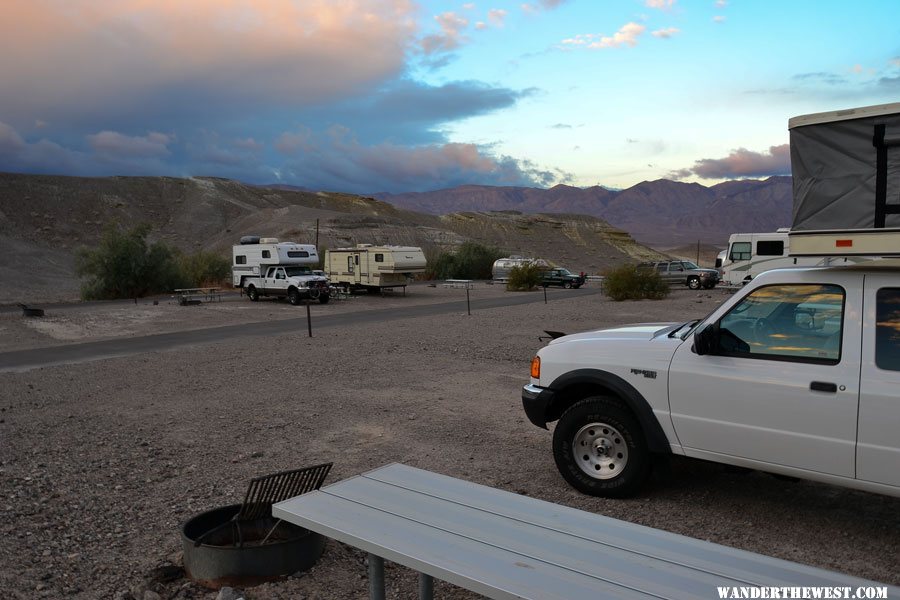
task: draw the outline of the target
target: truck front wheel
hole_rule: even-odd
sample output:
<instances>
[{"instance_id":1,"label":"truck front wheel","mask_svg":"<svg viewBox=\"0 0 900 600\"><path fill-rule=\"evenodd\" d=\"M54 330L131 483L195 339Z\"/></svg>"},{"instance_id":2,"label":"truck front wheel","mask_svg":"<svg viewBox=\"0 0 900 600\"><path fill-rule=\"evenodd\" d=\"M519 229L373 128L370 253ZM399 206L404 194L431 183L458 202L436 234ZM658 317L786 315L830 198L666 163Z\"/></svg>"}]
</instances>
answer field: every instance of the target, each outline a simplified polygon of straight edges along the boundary
<instances>
[{"instance_id":1,"label":"truck front wheel","mask_svg":"<svg viewBox=\"0 0 900 600\"><path fill-rule=\"evenodd\" d=\"M255 286L251 285L246 290L248 298L252 301L258 301L259 297L259 293Z\"/></svg>"},{"instance_id":2,"label":"truck front wheel","mask_svg":"<svg viewBox=\"0 0 900 600\"><path fill-rule=\"evenodd\" d=\"M588 495L617 498L633 496L646 480L650 470L650 458L645 439L637 421L629 411L623 407L617 399L603 396L595 396L580 401L568 409L561 417L554 431L553 440L554 459L563 478L576 489Z\"/></svg>"},{"instance_id":3,"label":"truck front wheel","mask_svg":"<svg viewBox=\"0 0 900 600\"><path fill-rule=\"evenodd\" d=\"M288 292L288 297L290 304L296 306L301 304L301 297L299 291L295 288L290 288Z\"/></svg>"},{"instance_id":4,"label":"truck front wheel","mask_svg":"<svg viewBox=\"0 0 900 600\"><path fill-rule=\"evenodd\" d=\"M687 286L692 290L696 290L701 288L701 280L697 277L690 277L687 281Z\"/></svg>"}]
</instances>

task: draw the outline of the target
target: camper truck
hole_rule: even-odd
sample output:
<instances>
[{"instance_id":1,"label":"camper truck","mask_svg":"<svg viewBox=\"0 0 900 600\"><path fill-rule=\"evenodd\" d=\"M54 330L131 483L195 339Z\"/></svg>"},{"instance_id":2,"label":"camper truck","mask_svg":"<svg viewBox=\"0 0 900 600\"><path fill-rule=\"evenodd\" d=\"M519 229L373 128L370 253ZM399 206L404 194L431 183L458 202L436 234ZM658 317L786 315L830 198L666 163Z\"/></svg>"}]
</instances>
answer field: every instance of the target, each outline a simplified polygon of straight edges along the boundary
<instances>
[{"instance_id":1,"label":"camper truck","mask_svg":"<svg viewBox=\"0 0 900 600\"><path fill-rule=\"evenodd\" d=\"M233 285L244 290L252 301L258 300L260 296L276 296L288 298L292 304L297 304L304 299L318 299L320 303L327 303L329 298L327 278L313 273L312 268L318 265L319 259L315 245L281 242L276 238L261 238L257 236L243 236L238 245L233 245Z\"/></svg>"},{"instance_id":2,"label":"camper truck","mask_svg":"<svg viewBox=\"0 0 900 600\"><path fill-rule=\"evenodd\" d=\"M793 224L786 240L776 236L793 257L822 261L822 266L774 269L761 273L702 319L629 326L557 336L537 352L521 395L524 411L531 422L544 429L553 420L552 452L561 476L576 489L595 496L622 497L638 493L656 464L651 455L679 455L900 497L900 335L900 261L886 258L900 255L900 103L798 117L789 121L793 186ZM861 260L856 265L837 262L851 257Z\"/></svg>"},{"instance_id":3,"label":"camper truck","mask_svg":"<svg viewBox=\"0 0 900 600\"><path fill-rule=\"evenodd\" d=\"M325 271L332 283L351 289L385 289L399 287L405 288L409 284L416 273L424 273L426 268L426 259L421 247L359 244L355 247L330 249L325 251Z\"/></svg>"}]
</instances>

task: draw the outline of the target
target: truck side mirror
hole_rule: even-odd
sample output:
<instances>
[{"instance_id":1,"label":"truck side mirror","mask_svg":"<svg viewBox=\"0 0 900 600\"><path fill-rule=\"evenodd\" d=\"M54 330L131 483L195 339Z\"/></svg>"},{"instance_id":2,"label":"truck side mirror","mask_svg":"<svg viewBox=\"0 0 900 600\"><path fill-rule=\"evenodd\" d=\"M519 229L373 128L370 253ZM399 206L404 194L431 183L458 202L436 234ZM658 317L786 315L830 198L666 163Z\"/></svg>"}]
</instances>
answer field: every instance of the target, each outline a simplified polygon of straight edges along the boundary
<instances>
[{"instance_id":1,"label":"truck side mirror","mask_svg":"<svg viewBox=\"0 0 900 600\"><path fill-rule=\"evenodd\" d=\"M712 323L695 334L692 349L697 355L711 355L715 353L719 345L719 328L717 323Z\"/></svg>"}]
</instances>

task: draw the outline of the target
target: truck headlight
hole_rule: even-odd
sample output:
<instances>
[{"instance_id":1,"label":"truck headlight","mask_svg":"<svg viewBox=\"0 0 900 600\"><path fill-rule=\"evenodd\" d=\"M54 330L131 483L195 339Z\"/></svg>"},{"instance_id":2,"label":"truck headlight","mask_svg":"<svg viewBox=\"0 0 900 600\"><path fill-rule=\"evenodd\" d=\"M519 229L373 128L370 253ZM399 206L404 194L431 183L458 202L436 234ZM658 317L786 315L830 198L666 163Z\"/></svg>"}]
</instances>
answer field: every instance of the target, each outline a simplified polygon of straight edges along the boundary
<instances>
[{"instance_id":1,"label":"truck headlight","mask_svg":"<svg viewBox=\"0 0 900 600\"><path fill-rule=\"evenodd\" d=\"M540 378L540 374L541 360L539 356L534 356L531 362L530 374L532 378L538 379Z\"/></svg>"}]
</instances>

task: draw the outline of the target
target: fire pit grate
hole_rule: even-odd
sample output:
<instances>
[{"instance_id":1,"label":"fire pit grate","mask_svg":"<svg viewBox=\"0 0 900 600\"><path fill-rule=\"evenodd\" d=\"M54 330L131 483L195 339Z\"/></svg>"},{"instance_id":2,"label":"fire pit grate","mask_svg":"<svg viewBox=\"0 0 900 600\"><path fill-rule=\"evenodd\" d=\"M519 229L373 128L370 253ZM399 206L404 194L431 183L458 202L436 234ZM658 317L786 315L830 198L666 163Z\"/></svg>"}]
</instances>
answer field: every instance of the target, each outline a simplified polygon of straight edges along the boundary
<instances>
[{"instance_id":1,"label":"fire pit grate","mask_svg":"<svg viewBox=\"0 0 900 600\"><path fill-rule=\"evenodd\" d=\"M198 547L212 535L229 526L234 527L235 533L233 537L235 546L242 547L245 541L242 525L271 518L271 508L273 504L293 497L319 489L334 463L325 463L318 465L280 472L254 478L250 481L244 501L237 513L230 519L207 531L195 540L194 545ZM259 544L265 544L281 522L279 519Z\"/></svg>"},{"instance_id":2,"label":"fire pit grate","mask_svg":"<svg viewBox=\"0 0 900 600\"><path fill-rule=\"evenodd\" d=\"M320 465L281 472L251 479L241 510L234 519L239 520L253 520L271 516L271 508L273 504L287 499L319 489L334 463L326 463Z\"/></svg>"}]
</instances>

